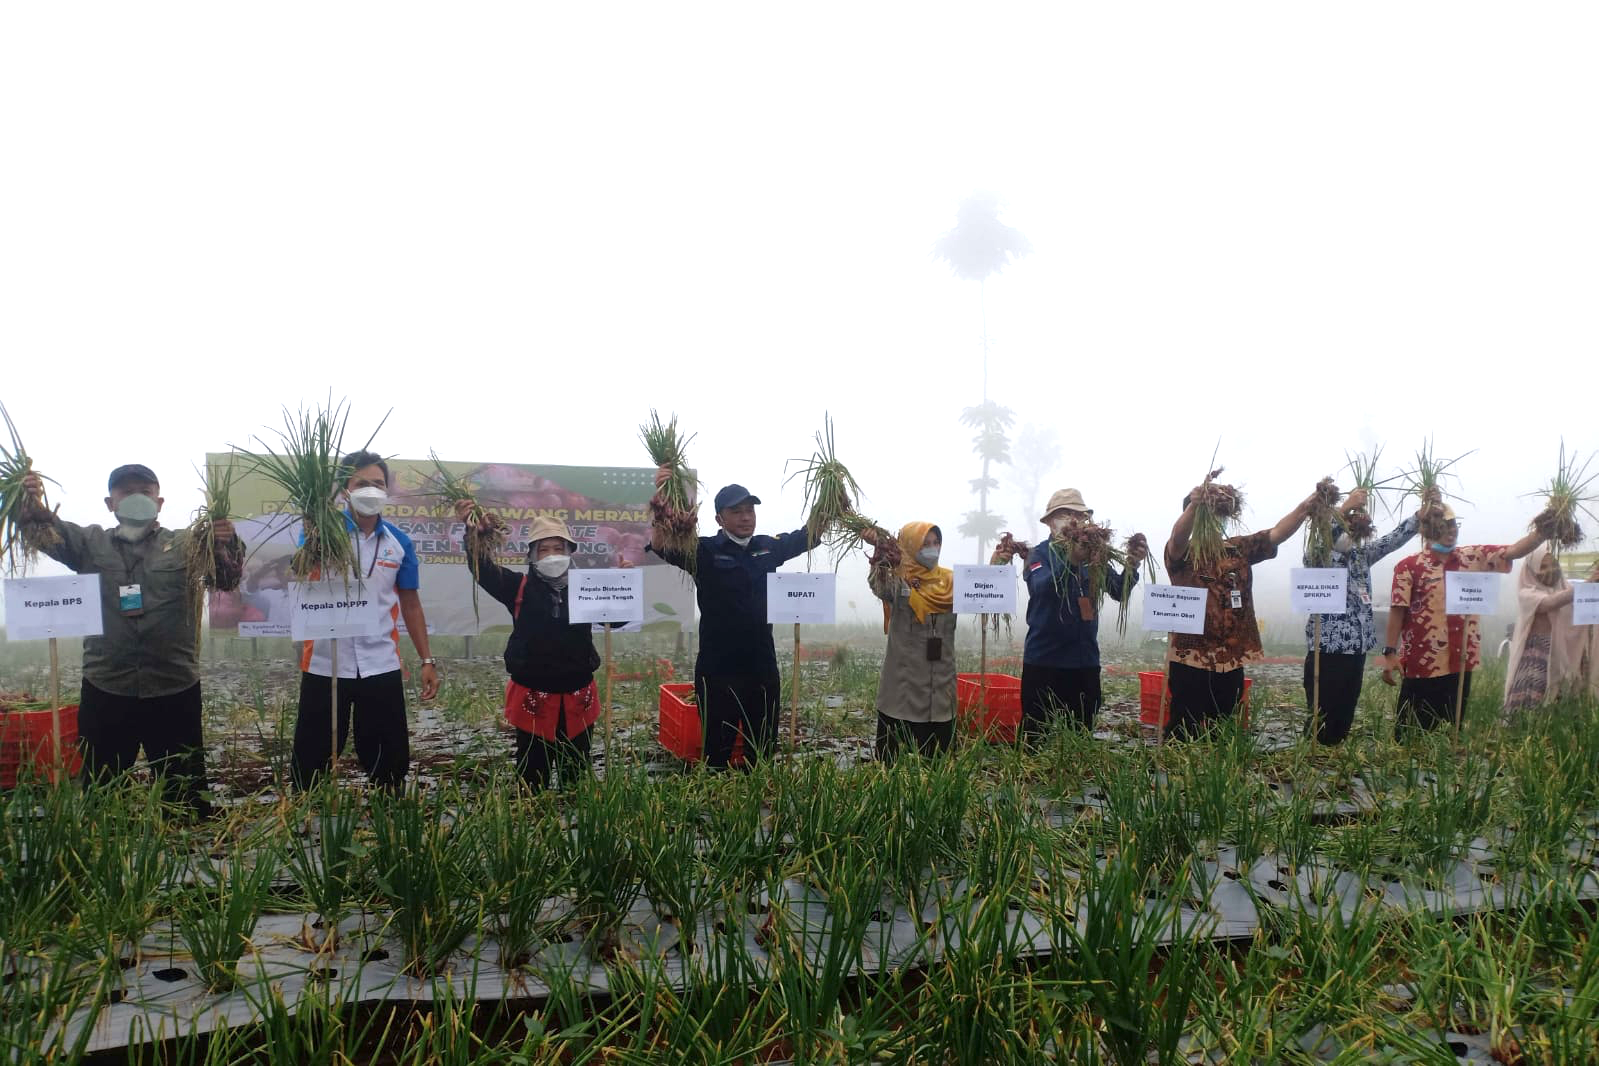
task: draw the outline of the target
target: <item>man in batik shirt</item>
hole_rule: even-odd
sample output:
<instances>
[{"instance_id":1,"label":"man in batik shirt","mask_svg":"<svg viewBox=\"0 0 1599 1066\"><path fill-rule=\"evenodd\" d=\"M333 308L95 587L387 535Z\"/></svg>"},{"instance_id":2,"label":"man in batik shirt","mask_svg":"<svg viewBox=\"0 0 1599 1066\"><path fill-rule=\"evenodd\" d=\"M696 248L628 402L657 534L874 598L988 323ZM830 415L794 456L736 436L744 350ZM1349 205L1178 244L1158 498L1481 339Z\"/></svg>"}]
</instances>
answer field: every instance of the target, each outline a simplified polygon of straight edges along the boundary
<instances>
[{"instance_id":1,"label":"man in batik shirt","mask_svg":"<svg viewBox=\"0 0 1599 1066\"><path fill-rule=\"evenodd\" d=\"M1401 547L1418 532L1419 514L1409 516L1386 535L1355 538L1361 528L1371 532L1370 519L1363 514L1369 493L1357 488L1347 496L1334 523L1334 544L1329 567L1347 569L1346 605L1345 614L1321 614L1319 704L1315 672L1315 633L1314 616L1306 622L1307 653L1304 664L1303 683L1318 743L1329 745L1339 744L1348 736L1362 686L1367 655L1378 647L1372 602L1371 565ZM1307 555L1304 566L1314 565Z\"/></svg>"},{"instance_id":2,"label":"man in batik shirt","mask_svg":"<svg viewBox=\"0 0 1599 1066\"><path fill-rule=\"evenodd\" d=\"M1183 500L1183 512L1175 524L1165 550L1165 563L1172 584L1207 590L1205 631L1201 634L1170 634L1168 666L1170 717L1164 736L1187 740L1208 731L1215 720L1233 715L1243 695L1245 665L1264 658L1252 597L1252 567L1276 556L1278 546L1296 533L1309 514L1316 495L1308 497L1269 529L1242 536L1227 537L1223 542L1221 558L1201 567L1189 555L1197 503L1207 487L1199 485Z\"/></svg>"}]
</instances>

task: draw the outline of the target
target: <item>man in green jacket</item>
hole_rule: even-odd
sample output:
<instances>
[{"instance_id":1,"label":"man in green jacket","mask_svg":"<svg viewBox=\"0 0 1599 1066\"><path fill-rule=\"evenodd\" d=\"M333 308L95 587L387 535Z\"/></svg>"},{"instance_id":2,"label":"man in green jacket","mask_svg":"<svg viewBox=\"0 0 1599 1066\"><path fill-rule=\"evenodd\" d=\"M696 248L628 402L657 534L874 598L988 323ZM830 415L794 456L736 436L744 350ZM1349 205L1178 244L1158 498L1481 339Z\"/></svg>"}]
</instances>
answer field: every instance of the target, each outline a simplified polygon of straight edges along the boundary
<instances>
[{"instance_id":1,"label":"man in green jacket","mask_svg":"<svg viewBox=\"0 0 1599 1066\"><path fill-rule=\"evenodd\" d=\"M118 520L112 528L66 522L43 506L43 481L35 474L25 480L28 522L46 522L56 535L40 538L39 549L77 573L100 575L104 634L84 639L78 725L86 781L104 781L132 767L142 746L152 769L162 775L166 799L207 817L212 807L202 794L207 788L196 633L199 621L193 608L187 562L187 531L162 529L157 518L164 501L156 475L144 465L128 464L111 471L105 506ZM238 587L245 552L229 521L215 522L217 587L224 592Z\"/></svg>"}]
</instances>

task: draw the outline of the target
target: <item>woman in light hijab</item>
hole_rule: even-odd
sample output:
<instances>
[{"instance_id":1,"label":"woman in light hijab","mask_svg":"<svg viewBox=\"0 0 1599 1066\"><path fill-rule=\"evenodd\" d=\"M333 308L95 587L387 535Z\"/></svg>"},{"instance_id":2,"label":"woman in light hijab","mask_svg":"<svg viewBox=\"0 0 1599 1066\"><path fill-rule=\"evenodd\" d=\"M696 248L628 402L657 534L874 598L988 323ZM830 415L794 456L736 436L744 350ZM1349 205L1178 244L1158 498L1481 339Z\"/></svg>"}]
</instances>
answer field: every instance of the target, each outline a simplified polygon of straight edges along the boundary
<instances>
[{"instance_id":1,"label":"woman in light hijab","mask_svg":"<svg viewBox=\"0 0 1599 1066\"><path fill-rule=\"evenodd\" d=\"M1564 576L1557 557L1544 545L1535 548L1522 563L1518 580L1517 623L1511 643L1506 678L1504 710L1507 718L1551 700L1581 682L1584 633L1572 624L1573 591Z\"/></svg>"},{"instance_id":2,"label":"woman in light hijab","mask_svg":"<svg viewBox=\"0 0 1599 1066\"><path fill-rule=\"evenodd\" d=\"M905 744L912 743L923 756L946 751L952 743L956 697L955 628L952 570L938 565L942 539L939 527L929 522L910 522L901 529L896 540L870 538L876 546L869 574L869 588L884 603L884 628L888 641L878 689L876 751L879 759L890 763Z\"/></svg>"}]
</instances>

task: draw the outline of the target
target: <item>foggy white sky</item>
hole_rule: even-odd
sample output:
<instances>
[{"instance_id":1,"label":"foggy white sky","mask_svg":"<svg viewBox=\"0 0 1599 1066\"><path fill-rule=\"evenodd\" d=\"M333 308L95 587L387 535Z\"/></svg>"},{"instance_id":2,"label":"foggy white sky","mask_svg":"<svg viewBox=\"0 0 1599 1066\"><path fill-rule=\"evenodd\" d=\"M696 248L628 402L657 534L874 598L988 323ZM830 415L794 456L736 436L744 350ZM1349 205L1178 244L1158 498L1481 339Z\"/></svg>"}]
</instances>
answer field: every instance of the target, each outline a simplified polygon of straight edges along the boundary
<instances>
[{"instance_id":1,"label":"foggy white sky","mask_svg":"<svg viewBox=\"0 0 1599 1066\"><path fill-rule=\"evenodd\" d=\"M977 466L957 413L980 398L978 293L930 255L964 195L991 189L1035 251L988 285L993 398L1060 434L1064 447L1046 488L1074 484L1118 530L1145 529L1158 545L1215 445L1266 526L1342 463L1345 450L1384 441L1396 462L1431 431L1441 452L1479 451L1462 465L1466 541L1514 537L1536 506L1522 497L1551 474L1560 435L1585 452L1599 446L1585 401L1596 349L1599 141L1594 135L1599 9L1590 4L1274 4L1093 6L749 5L10 4L0 15L0 337L7 404L72 519L96 520L109 467L142 460L164 477L171 525L196 502L191 462L277 421L281 404L348 395L362 434L392 405L382 451L473 460L642 465L635 429L651 406L679 413L708 486L739 479L765 498L763 529L799 524L799 485L780 491L783 459L806 454L827 410L878 520L959 522ZM1007 487L994 502L1018 533L1038 533L1033 510Z\"/></svg>"}]
</instances>

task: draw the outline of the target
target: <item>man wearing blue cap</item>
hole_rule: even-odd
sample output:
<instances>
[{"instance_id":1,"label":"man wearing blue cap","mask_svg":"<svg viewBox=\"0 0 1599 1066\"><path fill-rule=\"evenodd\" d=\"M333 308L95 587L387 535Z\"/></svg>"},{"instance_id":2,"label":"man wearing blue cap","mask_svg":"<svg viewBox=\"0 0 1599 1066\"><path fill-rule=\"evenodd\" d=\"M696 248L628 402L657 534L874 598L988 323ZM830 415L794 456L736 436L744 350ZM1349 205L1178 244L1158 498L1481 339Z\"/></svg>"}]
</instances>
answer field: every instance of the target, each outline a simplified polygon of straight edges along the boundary
<instances>
[{"instance_id":1,"label":"man wearing blue cap","mask_svg":"<svg viewBox=\"0 0 1599 1066\"><path fill-rule=\"evenodd\" d=\"M695 667L695 687L705 738L705 761L712 770L726 769L740 731L745 737L746 764L771 753L775 745L782 690L771 626L767 621L766 576L809 548L805 528L773 537L755 535L757 498L740 484L723 487L714 498L718 534L699 538L694 568L700 614L700 646ZM675 551L649 548L668 562L688 570L690 561ZM658 490L669 471L663 467L656 476ZM658 535L651 539L664 544L666 537Z\"/></svg>"},{"instance_id":2,"label":"man wearing blue cap","mask_svg":"<svg viewBox=\"0 0 1599 1066\"><path fill-rule=\"evenodd\" d=\"M84 638L78 728L85 780L101 782L132 768L142 747L152 769L161 774L165 799L204 817L213 811L203 792L207 789L196 629L200 623L192 604L187 531L162 528L157 518L164 502L155 473L143 464L125 464L110 472L105 507L117 520L111 528L68 522L42 506L43 482L35 473L24 479L28 517L47 523L56 535L40 549L76 573L100 577L103 635ZM227 520L214 522L216 587L225 592L237 587L243 569L244 547Z\"/></svg>"}]
</instances>

